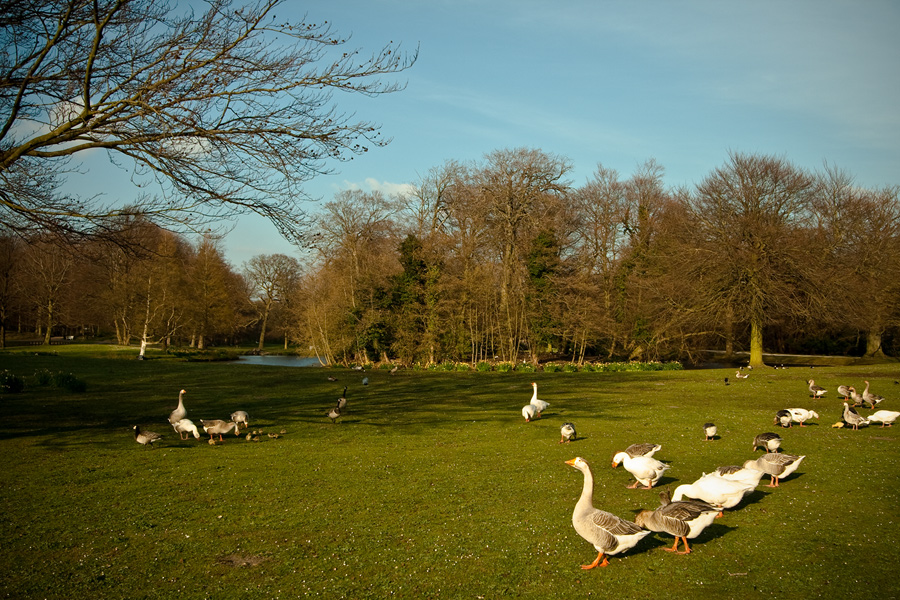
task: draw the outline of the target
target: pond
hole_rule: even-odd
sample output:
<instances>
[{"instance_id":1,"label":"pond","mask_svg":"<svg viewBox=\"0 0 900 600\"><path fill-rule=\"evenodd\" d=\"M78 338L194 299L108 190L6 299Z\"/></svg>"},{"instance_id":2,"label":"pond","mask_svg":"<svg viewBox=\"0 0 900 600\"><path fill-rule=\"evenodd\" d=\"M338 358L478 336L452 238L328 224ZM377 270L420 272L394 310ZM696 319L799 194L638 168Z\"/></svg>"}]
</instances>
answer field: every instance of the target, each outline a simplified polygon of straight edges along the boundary
<instances>
[{"instance_id":1,"label":"pond","mask_svg":"<svg viewBox=\"0 0 900 600\"><path fill-rule=\"evenodd\" d=\"M303 357L287 355L253 355L249 356L239 356L236 364L246 364L270 366L299 367L309 367L320 366L319 360L314 357Z\"/></svg>"}]
</instances>

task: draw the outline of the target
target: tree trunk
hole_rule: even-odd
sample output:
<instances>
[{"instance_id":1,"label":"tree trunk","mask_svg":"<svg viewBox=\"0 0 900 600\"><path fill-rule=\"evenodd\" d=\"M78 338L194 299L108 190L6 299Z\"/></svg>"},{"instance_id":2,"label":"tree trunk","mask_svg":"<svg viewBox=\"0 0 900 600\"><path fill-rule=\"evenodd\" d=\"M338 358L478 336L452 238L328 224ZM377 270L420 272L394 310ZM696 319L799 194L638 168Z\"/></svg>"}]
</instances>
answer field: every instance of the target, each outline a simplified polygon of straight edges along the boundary
<instances>
[{"instance_id":1,"label":"tree trunk","mask_svg":"<svg viewBox=\"0 0 900 600\"><path fill-rule=\"evenodd\" d=\"M881 331L875 330L869 330L866 335L866 346L865 357L870 358L883 358L885 355L882 348L882 335Z\"/></svg>"},{"instance_id":2,"label":"tree trunk","mask_svg":"<svg viewBox=\"0 0 900 600\"><path fill-rule=\"evenodd\" d=\"M264 345L265 338L267 326L268 310L267 306L263 312L261 323L261 330L259 339L258 344L258 350L262 350Z\"/></svg>"},{"instance_id":3,"label":"tree trunk","mask_svg":"<svg viewBox=\"0 0 900 600\"><path fill-rule=\"evenodd\" d=\"M749 366L754 367L764 367L763 356L763 329L762 324L759 318L754 316L751 319L750 357Z\"/></svg>"},{"instance_id":4,"label":"tree trunk","mask_svg":"<svg viewBox=\"0 0 900 600\"><path fill-rule=\"evenodd\" d=\"M731 305L729 305L726 310L725 321L725 359L730 360L734 352L733 320L733 309Z\"/></svg>"},{"instance_id":5,"label":"tree trunk","mask_svg":"<svg viewBox=\"0 0 900 600\"><path fill-rule=\"evenodd\" d=\"M50 300L47 305L47 311L46 330L44 336L43 345L50 345L50 340L52 332L53 316L53 304Z\"/></svg>"}]
</instances>

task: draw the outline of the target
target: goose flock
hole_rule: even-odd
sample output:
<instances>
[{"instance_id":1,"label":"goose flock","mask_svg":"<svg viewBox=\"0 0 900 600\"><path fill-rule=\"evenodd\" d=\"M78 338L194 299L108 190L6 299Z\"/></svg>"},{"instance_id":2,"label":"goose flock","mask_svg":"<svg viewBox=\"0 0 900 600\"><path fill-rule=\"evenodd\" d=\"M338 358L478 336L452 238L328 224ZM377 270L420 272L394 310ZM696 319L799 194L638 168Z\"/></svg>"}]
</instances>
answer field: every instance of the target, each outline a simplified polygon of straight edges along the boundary
<instances>
[{"instance_id":1,"label":"goose flock","mask_svg":"<svg viewBox=\"0 0 900 600\"><path fill-rule=\"evenodd\" d=\"M755 491L763 478L768 475L768 487L776 489L801 466L807 456L781 452L782 436L766 431L753 437L752 452L762 448L764 454L739 465L722 466L690 483L678 485L671 497L667 489L660 492L660 506L652 510L640 510L633 522L594 507L594 474L588 462L580 456L565 462L583 474L583 488L572 515L573 527L580 536L593 545L598 554L592 563L583 565L582 570L608 566L608 556L619 554L635 547L643 538L652 533L665 533L675 537L675 544L666 551L684 554L692 552L687 540L696 538L725 510L734 508ZM622 464L637 480L627 487L632 490L642 483L641 489L651 489L671 466L652 457L662 447L658 444L642 443L633 445L613 455L612 468ZM855 429L873 422L888 428L900 416L900 412L881 410L864 417L845 401L842 423ZM801 428L811 419L819 419L817 411L803 408L788 408L777 412L774 422L788 428L797 422ZM858 398L872 409L885 399L870 393L866 382L866 391ZM718 430L712 422L704 425L705 440L715 439ZM811 397L822 398L827 391L808 380ZM856 393L852 386L840 386L838 394L849 399ZM684 550L677 550L682 542Z\"/></svg>"},{"instance_id":2,"label":"goose flock","mask_svg":"<svg viewBox=\"0 0 900 600\"><path fill-rule=\"evenodd\" d=\"M210 436L209 442L210 446L224 441L223 435L233 429L236 436L240 435L240 426L249 427L249 417L247 411L239 410L232 413L228 421L216 419L212 420L199 419L199 423L204 432ZM184 401L186 390L181 388L178 395L178 404L168 417L168 421L181 440L189 440L192 434L196 440L200 438L199 429L195 423L186 417L187 411ZM163 439L163 435L147 430L141 430L140 426L136 425L133 428L135 441L143 446L149 446ZM217 434L219 439L214 439Z\"/></svg>"}]
</instances>

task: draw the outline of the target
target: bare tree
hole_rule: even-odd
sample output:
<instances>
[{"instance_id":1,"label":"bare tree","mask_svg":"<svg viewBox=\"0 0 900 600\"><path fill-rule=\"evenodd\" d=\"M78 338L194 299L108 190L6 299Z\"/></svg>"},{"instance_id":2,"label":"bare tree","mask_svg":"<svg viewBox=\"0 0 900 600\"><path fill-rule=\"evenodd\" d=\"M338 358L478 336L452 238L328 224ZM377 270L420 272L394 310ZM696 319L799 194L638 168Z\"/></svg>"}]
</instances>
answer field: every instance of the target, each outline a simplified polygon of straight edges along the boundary
<instances>
[{"instance_id":1,"label":"bare tree","mask_svg":"<svg viewBox=\"0 0 900 600\"><path fill-rule=\"evenodd\" d=\"M261 0L245 6L227 0L206 0L201 15L162 0L38 0L26 2L1 1L0 10L0 222L21 235L39 231L69 238L109 236L118 230L121 214L140 214L174 231L199 231L250 211L268 217L289 240L302 240L306 221L302 184L339 162L387 143L377 126L339 111L332 98L335 91L375 96L400 90L404 85L381 79L409 68L417 58L392 42L367 57L323 23L277 21L274 12L283 0ZM99 197L79 198L61 189L68 175L80 168L73 158L92 150L103 150L140 185L154 184L160 193L133 199L127 208Z\"/></svg>"},{"instance_id":2,"label":"bare tree","mask_svg":"<svg viewBox=\"0 0 900 600\"><path fill-rule=\"evenodd\" d=\"M257 349L262 350L264 343L269 318L276 304L286 302L299 276L300 270L299 262L294 258L283 254L255 255L244 266L245 277L254 296L260 320L260 333Z\"/></svg>"},{"instance_id":3,"label":"bare tree","mask_svg":"<svg viewBox=\"0 0 900 600\"><path fill-rule=\"evenodd\" d=\"M782 158L731 152L727 164L716 169L699 184L693 204L693 238L698 249L695 257L693 277L705 294L706 310L711 314L734 316L735 321L747 323L750 328L750 365L763 366L763 328L780 314L810 314L809 303L816 298L814 265L810 263L809 247L804 226L808 213L812 181L811 177Z\"/></svg>"}]
</instances>

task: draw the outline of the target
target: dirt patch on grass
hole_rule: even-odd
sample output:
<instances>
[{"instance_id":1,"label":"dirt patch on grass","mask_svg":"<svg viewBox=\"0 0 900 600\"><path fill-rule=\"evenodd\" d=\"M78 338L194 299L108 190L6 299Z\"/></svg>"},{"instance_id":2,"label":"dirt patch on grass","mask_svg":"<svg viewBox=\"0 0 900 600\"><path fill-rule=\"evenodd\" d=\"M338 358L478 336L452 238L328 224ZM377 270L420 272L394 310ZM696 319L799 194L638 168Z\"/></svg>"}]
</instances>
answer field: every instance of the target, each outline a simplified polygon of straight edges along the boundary
<instances>
[{"instance_id":1,"label":"dirt patch on grass","mask_svg":"<svg viewBox=\"0 0 900 600\"><path fill-rule=\"evenodd\" d=\"M230 554L217 558L217 562L224 565L234 567L251 567L256 566L267 560L265 557L242 554Z\"/></svg>"}]
</instances>

